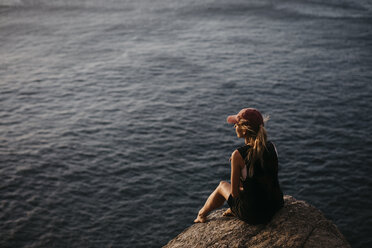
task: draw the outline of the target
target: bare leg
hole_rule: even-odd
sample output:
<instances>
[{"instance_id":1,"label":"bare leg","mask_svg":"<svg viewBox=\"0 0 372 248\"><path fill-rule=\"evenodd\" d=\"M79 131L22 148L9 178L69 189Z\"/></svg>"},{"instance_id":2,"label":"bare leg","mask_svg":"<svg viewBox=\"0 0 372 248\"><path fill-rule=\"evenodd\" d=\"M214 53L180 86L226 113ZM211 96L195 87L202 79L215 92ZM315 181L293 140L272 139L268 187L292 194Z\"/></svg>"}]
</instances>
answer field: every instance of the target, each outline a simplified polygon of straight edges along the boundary
<instances>
[{"instance_id":1,"label":"bare leg","mask_svg":"<svg viewBox=\"0 0 372 248\"><path fill-rule=\"evenodd\" d=\"M231 187L230 183L223 181L221 181L217 188L214 190L208 198L204 205L200 210L197 217L194 221L196 223L200 222L203 223L206 221L206 217L209 212L217 208L221 207L228 198L231 192Z\"/></svg>"}]
</instances>

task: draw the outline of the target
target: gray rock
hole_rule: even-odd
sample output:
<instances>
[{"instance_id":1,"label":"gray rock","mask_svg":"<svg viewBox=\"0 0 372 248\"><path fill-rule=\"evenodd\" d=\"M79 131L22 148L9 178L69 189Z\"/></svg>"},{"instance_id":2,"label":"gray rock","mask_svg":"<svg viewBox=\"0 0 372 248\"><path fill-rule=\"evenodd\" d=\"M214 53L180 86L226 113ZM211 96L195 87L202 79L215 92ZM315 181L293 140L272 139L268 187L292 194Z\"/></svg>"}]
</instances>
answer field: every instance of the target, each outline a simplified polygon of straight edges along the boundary
<instances>
[{"instance_id":1,"label":"gray rock","mask_svg":"<svg viewBox=\"0 0 372 248\"><path fill-rule=\"evenodd\" d=\"M223 217L222 214L226 209L217 210L209 214L207 222L194 224L185 230L167 244L164 248L205 247L252 247L257 248L270 247L302 247L306 248L311 247L350 247L347 241L334 224L325 218L321 211L303 201L299 201L287 194L284 198L285 202L284 206L273 218L267 225L250 225L234 217Z\"/></svg>"}]
</instances>

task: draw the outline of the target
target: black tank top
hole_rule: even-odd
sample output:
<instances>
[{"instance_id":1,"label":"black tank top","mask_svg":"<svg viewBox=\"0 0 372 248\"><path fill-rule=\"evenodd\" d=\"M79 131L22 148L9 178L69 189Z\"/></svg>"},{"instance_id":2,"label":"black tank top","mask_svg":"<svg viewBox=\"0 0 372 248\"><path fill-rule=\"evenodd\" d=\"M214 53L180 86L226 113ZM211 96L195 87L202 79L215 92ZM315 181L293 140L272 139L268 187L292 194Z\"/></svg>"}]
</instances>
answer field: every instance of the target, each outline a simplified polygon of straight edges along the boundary
<instances>
[{"instance_id":1,"label":"black tank top","mask_svg":"<svg viewBox=\"0 0 372 248\"><path fill-rule=\"evenodd\" d=\"M274 144L268 140L263 155L263 167L260 161L256 161L254 165L254 173L252 177L249 177L249 170L250 162L246 160L250 148L249 144L237 149L243 158L247 167L247 178L242 182L244 190L238 194L243 204L247 214L246 218L250 219L252 223L256 221L261 222L265 220L270 220L277 210L279 210L284 204L283 196L278 179L278 159L276 150Z\"/></svg>"}]
</instances>

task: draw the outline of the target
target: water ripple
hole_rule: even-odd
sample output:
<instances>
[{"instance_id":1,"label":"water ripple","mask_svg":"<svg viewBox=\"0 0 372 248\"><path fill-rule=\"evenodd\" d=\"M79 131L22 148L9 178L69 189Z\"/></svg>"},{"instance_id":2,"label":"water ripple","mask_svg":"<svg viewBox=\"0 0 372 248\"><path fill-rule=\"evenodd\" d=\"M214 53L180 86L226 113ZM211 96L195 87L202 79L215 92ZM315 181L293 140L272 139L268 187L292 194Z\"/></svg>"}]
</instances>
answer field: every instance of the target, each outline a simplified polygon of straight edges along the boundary
<instances>
[{"instance_id":1,"label":"water ripple","mask_svg":"<svg viewBox=\"0 0 372 248\"><path fill-rule=\"evenodd\" d=\"M151 4L147 1L109 1L104 6L96 1L45 1L29 3L10 1L6 8L1 7L0 52L3 61L0 71L0 218L0 247L121 247L124 243L137 247L159 247L191 224L196 212L220 180L230 180L229 157L234 149L242 144L226 121L226 116L238 111L244 106L256 107L272 118L267 124L269 136L278 147L280 166L279 178L284 192L309 202L323 211L327 217L333 220L354 247L367 247L372 242L369 236L371 225L368 221L372 204L369 196L372 188L370 180L372 118L370 97L371 61L370 9L365 1L311 2L224 1L186 2L162 0Z\"/></svg>"}]
</instances>

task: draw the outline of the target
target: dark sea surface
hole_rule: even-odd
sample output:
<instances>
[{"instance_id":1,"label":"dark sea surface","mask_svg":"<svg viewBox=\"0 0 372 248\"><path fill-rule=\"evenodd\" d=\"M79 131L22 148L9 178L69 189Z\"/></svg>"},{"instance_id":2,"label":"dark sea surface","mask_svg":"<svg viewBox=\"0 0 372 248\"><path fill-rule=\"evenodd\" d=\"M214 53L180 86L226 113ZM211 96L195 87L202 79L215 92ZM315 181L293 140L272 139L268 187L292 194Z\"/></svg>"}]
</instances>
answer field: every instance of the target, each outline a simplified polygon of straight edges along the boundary
<instances>
[{"instance_id":1,"label":"dark sea surface","mask_svg":"<svg viewBox=\"0 0 372 248\"><path fill-rule=\"evenodd\" d=\"M372 1L340 0L321 1L215 0L198 1L154 0L65 1L61 0L0 0L0 247L161 247L192 223L200 207L221 180L230 180L229 158L234 149L242 145L231 126L226 123L226 117L245 107L255 107L270 118L267 126L269 137L277 146L280 164L279 178L284 193L306 201L318 208L337 225L353 247L372 247Z\"/></svg>"}]
</instances>

